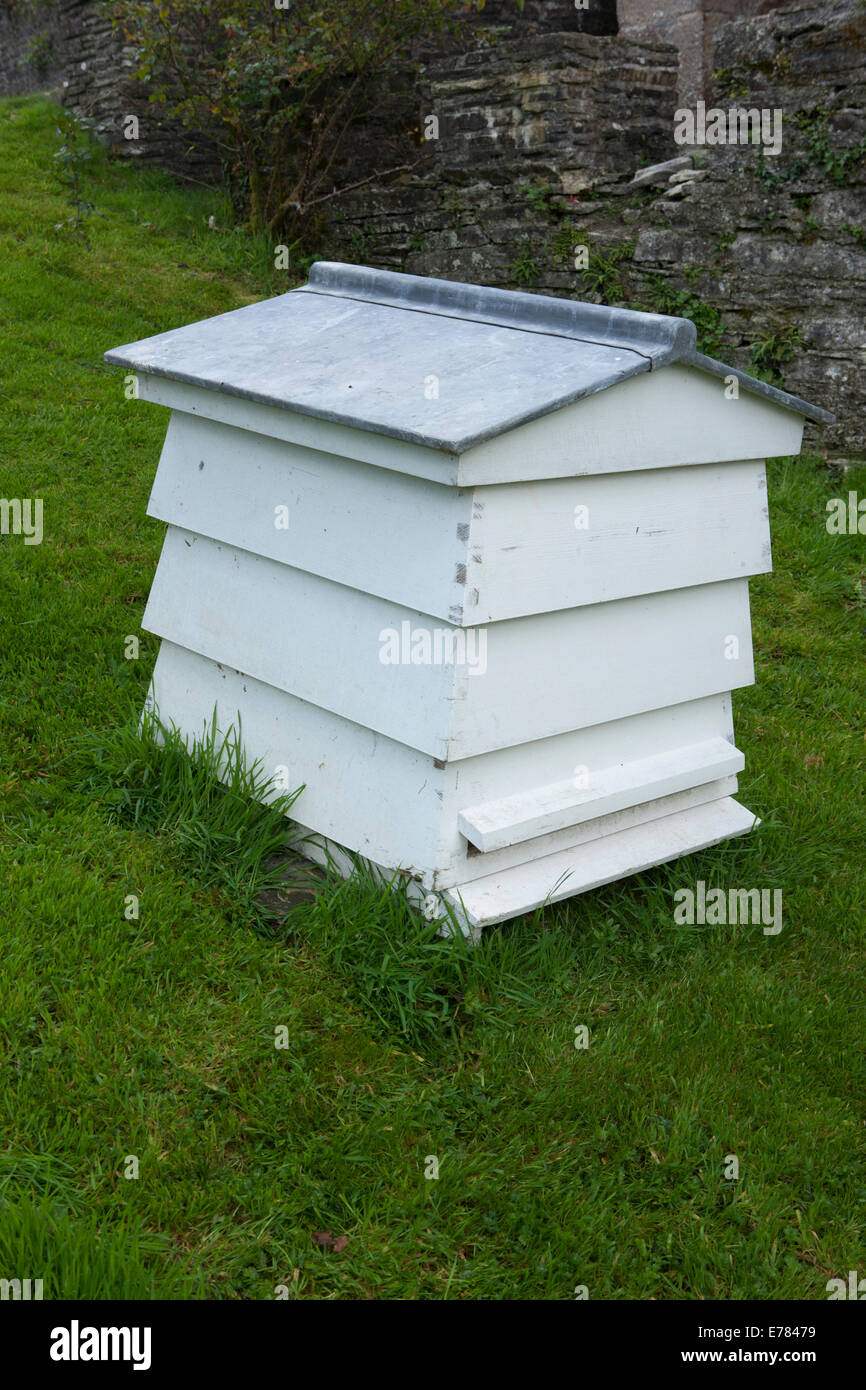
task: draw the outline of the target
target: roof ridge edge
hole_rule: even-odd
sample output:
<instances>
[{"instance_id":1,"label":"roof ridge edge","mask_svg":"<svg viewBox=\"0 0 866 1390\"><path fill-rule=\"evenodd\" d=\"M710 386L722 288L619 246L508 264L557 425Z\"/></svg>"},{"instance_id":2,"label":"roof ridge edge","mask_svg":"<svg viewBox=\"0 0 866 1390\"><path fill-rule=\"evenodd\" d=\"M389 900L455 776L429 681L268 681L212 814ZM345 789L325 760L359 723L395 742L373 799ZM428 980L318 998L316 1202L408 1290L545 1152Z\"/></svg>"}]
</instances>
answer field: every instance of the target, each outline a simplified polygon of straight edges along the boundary
<instances>
[{"instance_id":1,"label":"roof ridge edge","mask_svg":"<svg viewBox=\"0 0 866 1390\"><path fill-rule=\"evenodd\" d=\"M311 264L307 284L298 290L343 296L396 307L435 312L454 317L465 317L528 331L545 332L636 352L648 358L654 368L692 356L696 347L696 326L688 319L617 308L568 299L481 286L337 262L318 261Z\"/></svg>"}]
</instances>

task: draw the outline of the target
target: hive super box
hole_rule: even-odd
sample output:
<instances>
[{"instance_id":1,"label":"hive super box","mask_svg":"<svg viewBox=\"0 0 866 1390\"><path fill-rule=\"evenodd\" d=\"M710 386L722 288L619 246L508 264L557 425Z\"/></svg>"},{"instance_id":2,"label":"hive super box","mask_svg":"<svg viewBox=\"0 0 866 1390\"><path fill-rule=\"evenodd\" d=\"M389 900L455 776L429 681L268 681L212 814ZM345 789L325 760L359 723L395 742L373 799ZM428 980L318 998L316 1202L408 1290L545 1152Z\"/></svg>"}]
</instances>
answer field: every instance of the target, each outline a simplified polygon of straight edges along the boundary
<instances>
[{"instance_id":1,"label":"hive super box","mask_svg":"<svg viewBox=\"0 0 866 1390\"><path fill-rule=\"evenodd\" d=\"M756 819L732 797L745 760L734 744L730 692L754 681L747 577L771 569L764 458L798 452L805 418L830 420L828 413L697 353L690 321L337 264L317 263L299 290L109 352L105 359L137 373L139 396L172 409L148 511L169 527L142 625L163 639L149 697L163 722L198 737L214 715L222 731L240 721L246 753L293 787L305 784L294 811L316 844L344 847L405 880L438 911L448 902L469 932L745 832Z\"/></svg>"}]
</instances>

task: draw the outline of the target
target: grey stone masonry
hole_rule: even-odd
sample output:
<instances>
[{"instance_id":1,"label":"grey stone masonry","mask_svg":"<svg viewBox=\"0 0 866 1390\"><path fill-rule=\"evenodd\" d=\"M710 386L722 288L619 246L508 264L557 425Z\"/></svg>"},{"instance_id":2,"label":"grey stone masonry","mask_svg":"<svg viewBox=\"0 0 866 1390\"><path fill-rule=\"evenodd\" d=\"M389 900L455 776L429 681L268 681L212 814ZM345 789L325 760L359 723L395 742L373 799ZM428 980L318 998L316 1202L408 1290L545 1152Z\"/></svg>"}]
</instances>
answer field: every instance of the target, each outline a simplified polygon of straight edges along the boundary
<instances>
[{"instance_id":1,"label":"grey stone masonry","mask_svg":"<svg viewBox=\"0 0 866 1390\"><path fill-rule=\"evenodd\" d=\"M330 220L309 249L330 259L496 287L505 287L695 318L701 350L836 412L836 424L809 427L808 441L840 454L866 454L866 11L858 0L824 0L737 18L716 27L706 104L782 112L782 153L762 155L759 145L681 146L674 139L679 53L674 45L630 37L621 2L619 34L609 7L589 5L602 33L584 32L559 3L507 7L490 0L469 46L422 56L421 71L390 74L381 100L349 139L334 175L341 186L406 160L410 129L419 166L394 178L369 183L327 205ZM8 90L19 90L22 54L43 64L30 86L65 80L64 98L123 157L157 161L190 178L215 178L215 160L204 147L159 118L133 80L132 57L93 0L60 0L52 8L51 45L44 46L24 6L0 14L0 74ZM648 166L683 160L656 182L634 180ZM126 114L140 115L141 140L125 142L121 126ZM437 138L424 141L419 133L430 116L438 123Z\"/></svg>"},{"instance_id":2,"label":"grey stone masonry","mask_svg":"<svg viewBox=\"0 0 866 1390\"><path fill-rule=\"evenodd\" d=\"M708 105L782 110L783 151L762 157L758 145L686 147L675 144L676 52L669 46L585 35L547 36L501 46L483 62L473 53L446 68L430 66L424 108L440 115L440 140L430 142L430 167L386 185L368 187L341 205L325 248L330 256L421 274L695 316L705 351L835 412L835 425L808 425L807 443L846 456L866 453L866 13L855 0L830 0L734 21L720 29ZM678 179L675 165L664 183L634 186L638 170L687 155L697 177ZM590 262L581 268L575 251L584 246Z\"/></svg>"}]
</instances>

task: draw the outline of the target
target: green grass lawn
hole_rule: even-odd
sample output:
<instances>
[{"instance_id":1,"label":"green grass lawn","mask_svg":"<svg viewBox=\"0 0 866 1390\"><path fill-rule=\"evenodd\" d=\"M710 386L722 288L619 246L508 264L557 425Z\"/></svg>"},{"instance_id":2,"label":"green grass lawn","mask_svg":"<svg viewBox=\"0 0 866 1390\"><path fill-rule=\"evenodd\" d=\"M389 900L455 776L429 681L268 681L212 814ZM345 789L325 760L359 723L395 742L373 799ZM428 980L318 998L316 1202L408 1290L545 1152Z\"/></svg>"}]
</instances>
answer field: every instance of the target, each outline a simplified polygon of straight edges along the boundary
<instances>
[{"instance_id":1,"label":"green grass lawn","mask_svg":"<svg viewBox=\"0 0 866 1390\"><path fill-rule=\"evenodd\" d=\"M100 215L87 218L89 245L53 228L71 214L56 178L54 110L38 98L0 102L0 498L44 498L44 543L0 536L0 795L3 1078L0 1100L0 1277L43 1277L46 1297L274 1298L278 1284L294 1298L570 1299L581 1284L593 1299L824 1299L827 1279L866 1267L863 1061L864 811L864 538L827 535L825 501L866 485L863 471L834 479L814 459L774 460L769 472L776 572L752 583L757 686L734 697L738 743L747 757L740 798L765 820L758 833L491 931L475 953L438 939L400 901L370 884L330 884L282 928L269 927L256 904L277 815L186 775L176 753L136 752L128 721L142 703L157 641L142 633L140 660L125 660L125 637L138 632L163 533L144 513L167 413L124 398L122 374L101 364L105 349L225 310L297 282L272 271L267 246L229 229L222 198L95 158L86 191ZM673 892L700 879L714 886L783 889L784 929L676 925ZM738 1156L739 1180L725 1179L726 1155ZM574 1047L577 1026L589 1028L589 1047Z\"/></svg>"}]
</instances>

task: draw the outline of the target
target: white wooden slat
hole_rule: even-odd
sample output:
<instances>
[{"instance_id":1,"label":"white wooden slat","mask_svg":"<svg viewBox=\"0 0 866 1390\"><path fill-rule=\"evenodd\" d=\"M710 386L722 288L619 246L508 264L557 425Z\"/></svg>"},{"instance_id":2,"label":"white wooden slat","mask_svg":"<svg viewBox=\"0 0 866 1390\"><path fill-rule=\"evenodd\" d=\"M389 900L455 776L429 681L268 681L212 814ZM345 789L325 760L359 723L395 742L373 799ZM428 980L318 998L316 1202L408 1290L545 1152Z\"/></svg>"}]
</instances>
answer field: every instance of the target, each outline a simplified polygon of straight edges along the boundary
<instances>
[{"instance_id":1,"label":"white wooden slat","mask_svg":"<svg viewBox=\"0 0 866 1390\"><path fill-rule=\"evenodd\" d=\"M675 365L639 376L531 422L459 455L326 421L144 373L138 373L139 397L192 415L453 486L470 486L761 458L799 452L804 420L795 413L744 391L737 400L726 400L723 380L694 368Z\"/></svg>"},{"instance_id":2,"label":"white wooden slat","mask_svg":"<svg viewBox=\"0 0 866 1390\"><path fill-rule=\"evenodd\" d=\"M200 738L216 708L217 726L223 733L239 724L248 761L260 761L265 778L282 778L282 790L306 786L291 811L294 819L371 860L421 874L426 867L431 882L442 811L441 795L445 774L429 757L246 676L163 640L152 677L150 699L166 722L174 722L186 739Z\"/></svg>"},{"instance_id":3,"label":"white wooden slat","mask_svg":"<svg viewBox=\"0 0 866 1390\"><path fill-rule=\"evenodd\" d=\"M283 563L398 602L451 623L462 622L472 493L273 439L175 411L172 415L147 512L163 521ZM419 544L419 519L423 518L423 544Z\"/></svg>"},{"instance_id":4,"label":"white wooden slat","mask_svg":"<svg viewBox=\"0 0 866 1390\"><path fill-rule=\"evenodd\" d=\"M761 460L475 488L467 558L465 624L480 623L762 573L772 568L765 471Z\"/></svg>"},{"instance_id":5,"label":"white wooden slat","mask_svg":"<svg viewBox=\"0 0 866 1390\"><path fill-rule=\"evenodd\" d=\"M458 816L458 830L483 853L533 839L630 806L660 798L741 771L746 763L743 754L722 738L704 743L694 744L632 762L622 763L600 770L587 788L576 788L574 778L462 810Z\"/></svg>"},{"instance_id":6,"label":"white wooden slat","mask_svg":"<svg viewBox=\"0 0 866 1390\"><path fill-rule=\"evenodd\" d=\"M529 854L547 853L588 836L627 826L660 813L658 805L639 807L543 838L543 848L522 846L470 856L456 821L466 790L485 796L516 785L531 787L539 775L552 775L579 762L590 768L601 767L612 753L640 753L675 740L678 728L686 739L714 732L731 741L730 697L715 697L570 734L494 752L439 768L431 757L164 640L153 675L153 696L189 739L201 734L216 708L222 732L240 720L247 757L260 761L268 777L285 768L285 785L293 789L307 784L295 808L298 819L331 840L391 869L402 867L416 873L428 890L445 888L513 865ZM675 809L735 792L737 779L730 777L666 801Z\"/></svg>"},{"instance_id":7,"label":"white wooden slat","mask_svg":"<svg viewBox=\"0 0 866 1390\"><path fill-rule=\"evenodd\" d=\"M474 668L444 664L383 664L383 632L393 631L408 658L412 633L426 634L432 650L436 624L431 618L264 558L169 527L143 621L145 629L438 758L462 758L743 686L753 681L747 581L737 580L504 622L475 633ZM733 640L738 642L737 660L725 658Z\"/></svg>"},{"instance_id":8,"label":"white wooden slat","mask_svg":"<svg viewBox=\"0 0 866 1390\"><path fill-rule=\"evenodd\" d=\"M458 455L316 418L146 373L138 372L138 397L202 419L209 419L252 432L452 486L457 486Z\"/></svg>"},{"instance_id":9,"label":"white wooden slat","mask_svg":"<svg viewBox=\"0 0 866 1390\"><path fill-rule=\"evenodd\" d=\"M443 897L463 919L466 932L476 937L484 926L513 918L564 898L590 890L751 831L759 822L753 814L731 798L723 798L637 826L617 834L517 866L509 870L448 890ZM684 882L689 870L683 865Z\"/></svg>"},{"instance_id":10,"label":"white wooden slat","mask_svg":"<svg viewBox=\"0 0 866 1390\"><path fill-rule=\"evenodd\" d=\"M510 483L514 481L752 459L798 453L802 437L804 418L785 408L743 391L736 400L726 398L724 380L692 367L673 365L633 378L537 420L521 425L500 438L479 444L461 456L457 479L461 485Z\"/></svg>"},{"instance_id":11,"label":"white wooden slat","mask_svg":"<svg viewBox=\"0 0 866 1390\"><path fill-rule=\"evenodd\" d=\"M686 744L722 739L734 744L731 694L723 693L603 723L449 763L445 789L446 801L455 808L455 818L461 808L527 791L538 786L575 777L592 783L598 771L620 762L632 762L659 752L670 752Z\"/></svg>"},{"instance_id":12,"label":"white wooden slat","mask_svg":"<svg viewBox=\"0 0 866 1390\"><path fill-rule=\"evenodd\" d=\"M452 623L470 625L762 572L771 567L764 467L760 461L516 485L457 490L175 412L173 413L147 511L158 519L400 603ZM424 517L425 544L418 545L418 517Z\"/></svg>"},{"instance_id":13,"label":"white wooden slat","mask_svg":"<svg viewBox=\"0 0 866 1390\"><path fill-rule=\"evenodd\" d=\"M642 802L523 841L484 853L477 852L461 837L463 850L435 873L432 882L433 891L440 891L509 870L517 865L548 856L555 852L616 835L633 826L661 818L670 814L736 794L739 780L733 774L648 801Z\"/></svg>"}]
</instances>

